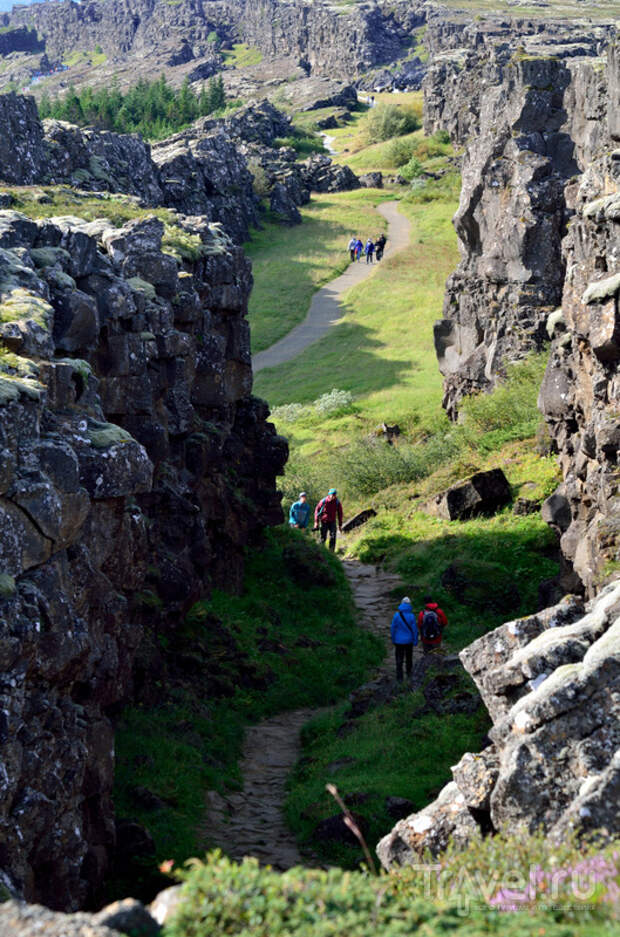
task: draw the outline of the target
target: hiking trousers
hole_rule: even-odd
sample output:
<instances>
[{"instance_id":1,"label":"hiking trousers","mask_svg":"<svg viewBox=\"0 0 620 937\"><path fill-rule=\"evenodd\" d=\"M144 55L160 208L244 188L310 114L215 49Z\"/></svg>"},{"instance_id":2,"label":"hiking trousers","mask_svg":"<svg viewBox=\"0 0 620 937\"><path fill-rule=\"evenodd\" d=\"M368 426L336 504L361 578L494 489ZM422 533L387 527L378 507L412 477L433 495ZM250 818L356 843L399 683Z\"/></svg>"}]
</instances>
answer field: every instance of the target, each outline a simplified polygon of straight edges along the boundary
<instances>
[{"instance_id":1,"label":"hiking trousers","mask_svg":"<svg viewBox=\"0 0 620 937\"><path fill-rule=\"evenodd\" d=\"M329 532L329 549L335 551L337 532L337 520L333 521L321 521L320 530L320 536L323 545L326 541Z\"/></svg>"},{"instance_id":2,"label":"hiking trousers","mask_svg":"<svg viewBox=\"0 0 620 937\"><path fill-rule=\"evenodd\" d=\"M350 258L352 262L354 262L356 258L356 251L355 249L351 249L350 252Z\"/></svg>"},{"instance_id":3,"label":"hiking trousers","mask_svg":"<svg viewBox=\"0 0 620 937\"><path fill-rule=\"evenodd\" d=\"M412 658L413 644L394 644L395 651L396 669L396 678L400 683L403 679L403 664L404 662L407 676L410 679L412 671Z\"/></svg>"}]
</instances>

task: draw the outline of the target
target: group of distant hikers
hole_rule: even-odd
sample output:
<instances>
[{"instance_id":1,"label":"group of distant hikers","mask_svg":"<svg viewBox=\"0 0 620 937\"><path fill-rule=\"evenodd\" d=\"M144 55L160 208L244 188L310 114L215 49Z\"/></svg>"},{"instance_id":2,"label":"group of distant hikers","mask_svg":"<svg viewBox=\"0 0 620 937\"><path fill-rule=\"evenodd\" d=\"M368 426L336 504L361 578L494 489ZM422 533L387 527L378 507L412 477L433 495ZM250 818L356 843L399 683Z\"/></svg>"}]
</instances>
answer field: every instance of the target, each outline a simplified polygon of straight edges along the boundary
<instances>
[{"instance_id":1,"label":"group of distant hikers","mask_svg":"<svg viewBox=\"0 0 620 937\"><path fill-rule=\"evenodd\" d=\"M366 258L366 263L373 263L374 257L379 262L382 258L387 240L386 235L382 234L374 239L369 237L365 244L356 235L352 235L347 247L352 262L359 262L364 254Z\"/></svg>"},{"instance_id":2,"label":"group of distant hikers","mask_svg":"<svg viewBox=\"0 0 620 937\"><path fill-rule=\"evenodd\" d=\"M407 679L411 677L413 661L413 649L420 641L425 654L433 651L441 645L443 632L447 624L446 615L429 593L424 598L424 607L416 614L413 609L411 600L407 595L403 598L391 622L391 639L395 649L396 679L402 681L406 672ZM314 513L314 531L320 530L320 539L324 545L329 538L329 548L334 552L336 545L337 531L342 532L343 510L335 488L331 488L326 496L317 503ZM297 500L291 506L289 514L289 525L300 530L307 530L312 512L306 492L301 491Z\"/></svg>"}]
</instances>

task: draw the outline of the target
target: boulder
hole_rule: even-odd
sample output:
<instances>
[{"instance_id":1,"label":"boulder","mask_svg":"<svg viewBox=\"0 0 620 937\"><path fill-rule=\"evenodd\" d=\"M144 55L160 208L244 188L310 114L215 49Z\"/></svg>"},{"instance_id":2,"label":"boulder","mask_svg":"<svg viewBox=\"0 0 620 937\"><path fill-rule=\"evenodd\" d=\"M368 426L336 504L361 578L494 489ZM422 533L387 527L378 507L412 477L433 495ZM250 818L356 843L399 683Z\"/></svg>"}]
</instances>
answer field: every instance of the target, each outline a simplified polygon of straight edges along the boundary
<instances>
[{"instance_id":1,"label":"boulder","mask_svg":"<svg viewBox=\"0 0 620 937\"><path fill-rule=\"evenodd\" d=\"M371 188L383 188L383 174L379 171L374 171L363 174L359 177L359 182L362 187Z\"/></svg>"},{"instance_id":2,"label":"boulder","mask_svg":"<svg viewBox=\"0 0 620 937\"><path fill-rule=\"evenodd\" d=\"M453 486L437 496L429 507L430 511L440 517L448 520L465 519L485 514L493 514L512 501L512 495L509 483L501 469L497 468L477 473L464 482Z\"/></svg>"},{"instance_id":3,"label":"boulder","mask_svg":"<svg viewBox=\"0 0 620 937\"><path fill-rule=\"evenodd\" d=\"M361 511L343 523L343 532L348 533L364 524L373 517L375 517L377 512L372 507Z\"/></svg>"},{"instance_id":4,"label":"boulder","mask_svg":"<svg viewBox=\"0 0 620 937\"><path fill-rule=\"evenodd\" d=\"M443 788L437 799L425 809L398 822L391 832L380 841L376 850L381 863L385 869L400 866L416 864L423 860L426 854L436 857L451 844L456 847L462 847L474 839L481 838L480 831L465 803L465 799L455 783L451 782Z\"/></svg>"}]
</instances>

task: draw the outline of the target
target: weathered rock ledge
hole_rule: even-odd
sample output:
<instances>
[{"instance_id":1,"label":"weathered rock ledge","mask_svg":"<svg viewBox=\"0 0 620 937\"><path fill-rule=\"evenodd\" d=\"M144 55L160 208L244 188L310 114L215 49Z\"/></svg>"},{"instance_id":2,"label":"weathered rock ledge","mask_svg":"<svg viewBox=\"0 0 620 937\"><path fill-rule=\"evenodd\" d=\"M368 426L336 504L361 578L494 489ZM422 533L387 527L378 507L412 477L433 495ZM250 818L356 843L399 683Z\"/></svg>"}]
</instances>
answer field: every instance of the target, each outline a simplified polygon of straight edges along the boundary
<instances>
[{"instance_id":1,"label":"weathered rock ledge","mask_svg":"<svg viewBox=\"0 0 620 937\"><path fill-rule=\"evenodd\" d=\"M267 525L282 521L275 479L286 459L287 446L267 421L267 406L251 396L252 376L246 308L251 282L249 262L221 231L199 217L176 216L172 229L151 215L115 228L103 221L85 223L76 218L34 220L10 211L0 212L0 742L3 769L0 773L0 868L16 893L56 908L77 908L90 902L102 880L116 840L111 796L115 743L107 711L131 694L133 661L145 630L173 637L191 603L216 583L233 589L241 583L244 547ZM175 257L161 249L165 232L189 249Z\"/></svg>"},{"instance_id":2,"label":"weathered rock ledge","mask_svg":"<svg viewBox=\"0 0 620 937\"><path fill-rule=\"evenodd\" d=\"M567 597L558 605L530 617L509 622L474 642L459 655L473 678L492 719L491 744L478 754L466 753L452 769L453 779L429 806L399 822L376 848L384 867L419 863L427 849L436 857L451 843L461 846L492 831L536 830L541 827L552 837L562 838L569 830L619 832L617 807L620 785L620 579L604 588L598 597L584 606L579 598Z\"/></svg>"}]
</instances>

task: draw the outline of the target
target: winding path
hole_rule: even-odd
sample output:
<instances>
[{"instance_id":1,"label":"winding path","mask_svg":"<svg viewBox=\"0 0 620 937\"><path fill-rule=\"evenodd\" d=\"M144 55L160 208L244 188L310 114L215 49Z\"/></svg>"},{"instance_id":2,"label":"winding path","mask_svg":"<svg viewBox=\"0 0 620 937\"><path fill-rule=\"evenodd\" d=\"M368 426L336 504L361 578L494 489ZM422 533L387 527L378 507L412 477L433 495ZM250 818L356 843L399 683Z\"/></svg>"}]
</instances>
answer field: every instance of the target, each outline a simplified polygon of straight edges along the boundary
<instances>
[{"instance_id":1,"label":"winding path","mask_svg":"<svg viewBox=\"0 0 620 937\"><path fill-rule=\"evenodd\" d=\"M306 348L324 336L333 324L341 318L344 313L341 300L346 291L364 280L379 267L380 263L367 264L364 259L359 262L351 263L345 272L314 293L306 319L269 348L253 356L252 363L254 373L268 367L274 367L295 358ZM388 222L387 242L384 258L389 258L408 245L410 236L410 221L399 212L397 201L389 201L378 206L378 210Z\"/></svg>"},{"instance_id":2,"label":"winding path","mask_svg":"<svg viewBox=\"0 0 620 937\"><path fill-rule=\"evenodd\" d=\"M262 863L281 870L303 863L295 838L286 823L283 811L287 780L301 753L300 732L305 723L327 710L323 709L303 709L284 713L261 722L246 731L242 763L243 791L224 796L212 791L207 793L206 818L200 833L208 846L218 845L233 859L240 860L245 856L254 856ZM353 561L345 561L344 568L352 588L362 625L378 635L386 642L386 658L374 676L373 685L394 676L388 625L393 611L392 591L400 585L400 578L377 567L363 565ZM415 650L417 664L421 658L421 651Z\"/></svg>"}]
</instances>

